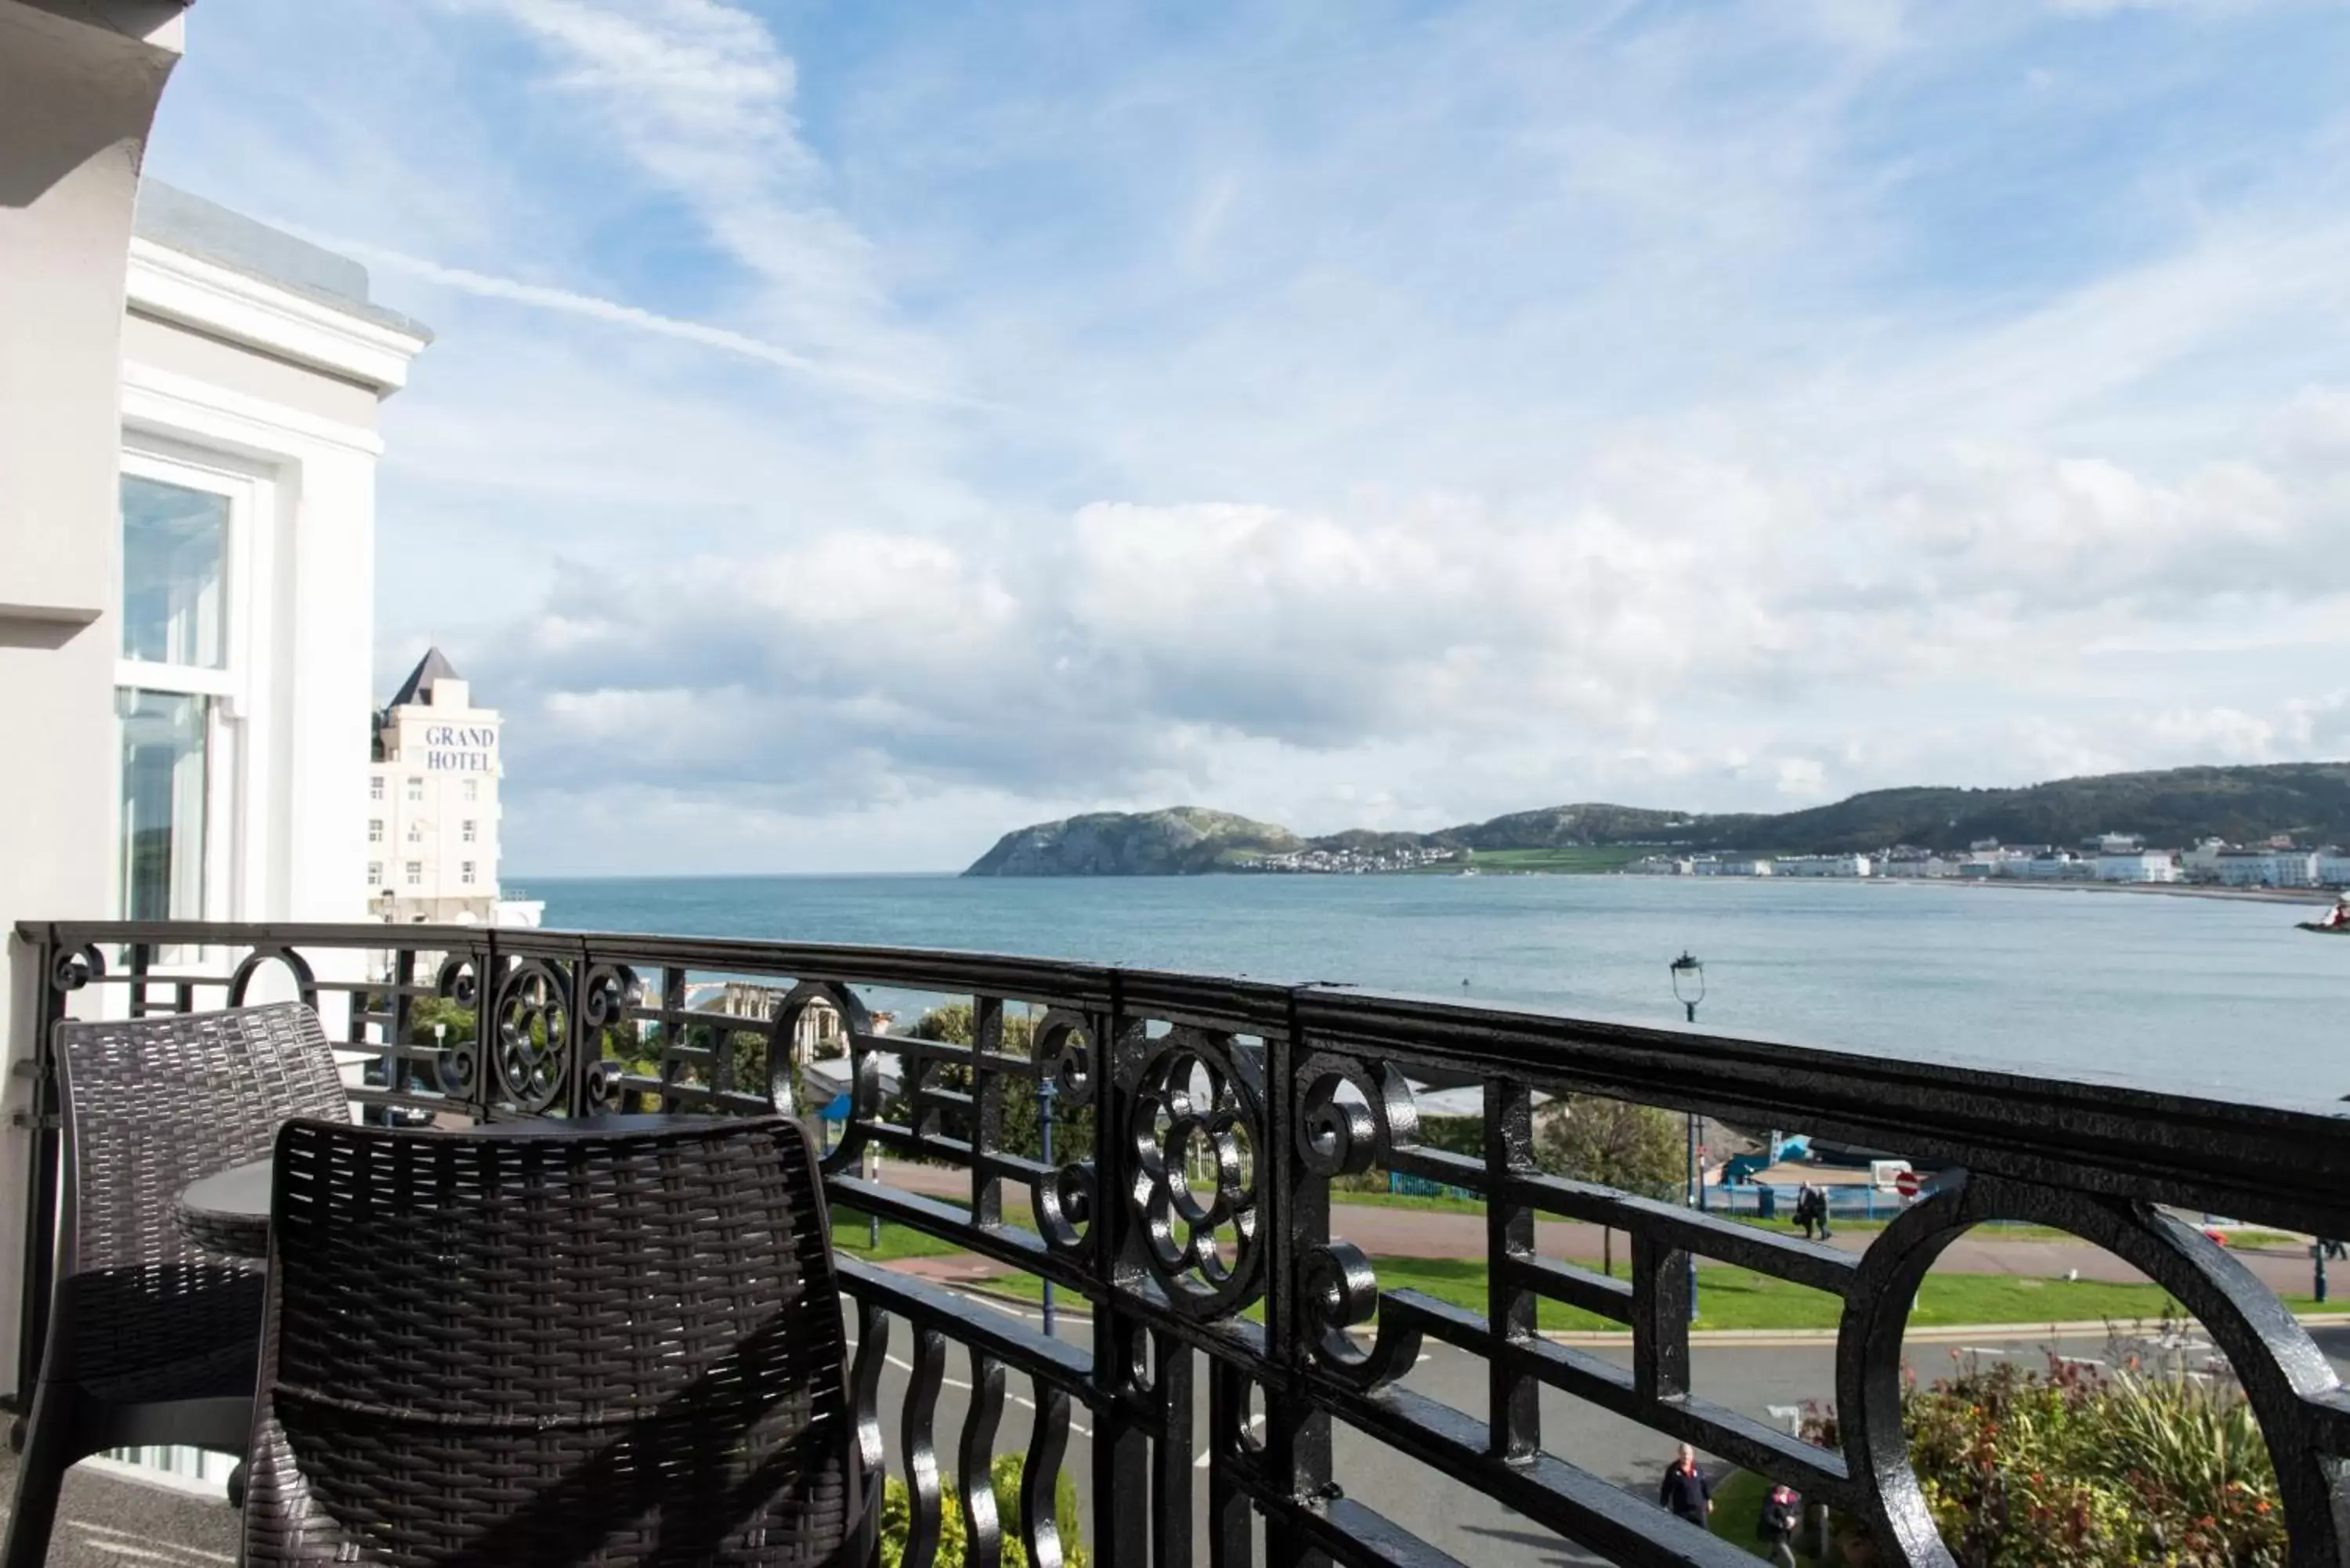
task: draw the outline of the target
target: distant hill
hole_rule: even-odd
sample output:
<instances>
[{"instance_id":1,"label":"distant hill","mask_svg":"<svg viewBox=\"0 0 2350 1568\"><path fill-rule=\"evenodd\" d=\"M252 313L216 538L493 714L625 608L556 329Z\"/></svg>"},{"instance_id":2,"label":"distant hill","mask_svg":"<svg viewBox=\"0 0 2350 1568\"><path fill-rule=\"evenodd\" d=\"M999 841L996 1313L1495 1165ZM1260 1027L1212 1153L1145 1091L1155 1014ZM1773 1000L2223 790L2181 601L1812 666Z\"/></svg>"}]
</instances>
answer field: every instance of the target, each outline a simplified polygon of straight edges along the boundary
<instances>
[{"instance_id":1,"label":"distant hill","mask_svg":"<svg viewBox=\"0 0 2350 1568\"><path fill-rule=\"evenodd\" d=\"M2305 843L2350 842L2350 763L2306 763L2094 775L2009 789L1911 787L1868 792L1835 804L1783 814L1699 814L1590 803L1526 811L1423 835L1357 829L1305 840L1282 826L1193 806L1139 814L1101 813L1024 828L1007 835L965 875L1178 875L1240 868L1255 857L1308 848L1377 853L1417 846L1503 851L1629 845L1783 853L1871 851L1899 844L1960 850L1979 840L2069 845L2103 831L2139 834L2154 846L2177 848L2210 836L2247 842L2286 833Z\"/></svg>"},{"instance_id":2,"label":"distant hill","mask_svg":"<svg viewBox=\"0 0 2350 1568\"><path fill-rule=\"evenodd\" d=\"M1183 806L1139 814L1097 813L1024 827L1007 834L965 872L965 876L1131 876L1198 874L1226 868L1232 860L1247 855L1296 851L1305 843L1287 828L1205 808Z\"/></svg>"}]
</instances>

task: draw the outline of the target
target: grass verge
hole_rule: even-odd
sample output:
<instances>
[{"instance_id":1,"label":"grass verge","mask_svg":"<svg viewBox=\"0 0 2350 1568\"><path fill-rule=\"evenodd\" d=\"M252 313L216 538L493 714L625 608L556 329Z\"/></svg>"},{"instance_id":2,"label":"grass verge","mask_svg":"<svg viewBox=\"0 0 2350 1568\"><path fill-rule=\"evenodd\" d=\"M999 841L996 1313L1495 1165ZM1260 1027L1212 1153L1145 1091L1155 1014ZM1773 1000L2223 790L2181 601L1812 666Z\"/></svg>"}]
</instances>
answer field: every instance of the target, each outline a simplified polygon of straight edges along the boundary
<instances>
[{"instance_id":1,"label":"grass verge","mask_svg":"<svg viewBox=\"0 0 2350 1568\"><path fill-rule=\"evenodd\" d=\"M2158 1285L2036 1279L2001 1274L1929 1274L1908 1322L1918 1327L1980 1324L2040 1325L2061 1322L2125 1321L2185 1314L2178 1303ZM1825 1293L1733 1266L1700 1263L1699 1314L1693 1326L1700 1332L1829 1329L1838 1324L1842 1304ZM1481 1261L1379 1257L1371 1260L1381 1290L1410 1289L1480 1313L1486 1304L1486 1269ZM1545 1299L1538 1304L1538 1325L1548 1332L1620 1332L1623 1324ZM989 1282L988 1290L1032 1301L1041 1298L1041 1282L1032 1276L1012 1273ZM2287 1306L2300 1312L2316 1305L2307 1295L2286 1295Z\"/></svg>"}]
</instances>

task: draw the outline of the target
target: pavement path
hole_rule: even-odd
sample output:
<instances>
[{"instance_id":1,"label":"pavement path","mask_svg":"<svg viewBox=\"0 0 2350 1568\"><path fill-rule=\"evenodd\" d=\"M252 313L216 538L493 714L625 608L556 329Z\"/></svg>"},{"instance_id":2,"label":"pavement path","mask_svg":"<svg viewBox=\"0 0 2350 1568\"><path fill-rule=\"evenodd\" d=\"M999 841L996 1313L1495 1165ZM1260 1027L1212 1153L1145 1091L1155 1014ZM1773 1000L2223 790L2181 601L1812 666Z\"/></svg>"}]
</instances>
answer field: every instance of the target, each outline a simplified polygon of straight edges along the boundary
<instances>
[{"instance_id":1,"label":"pavement path","mask_svg":"<svg viewBox=\"0 0 2350 1568\"><path fill-rule=\"evenodd\" d=\"M2085 1241L2010 1236L1980 1228L1951 1243L1936 1266L1939 1271L2055 1279L2074 1269L2083 1280L2140 1283L2147 1276L2118 1257ZM1482 1217L1471 1214L1339 1202L1333 1205L1332 1232L1374 1256L1458 1258L1482 1256L1485 1245ZM2304 1248L2241 1248L2236 1256L2272 1290L2308 1293L2313 1271ZM1603 1258L1606 1240L1600 1227L1572 1221L1540 1221L1537 1225L1536 1251L1546 1257L1587 1260ZM883 1181L931 1196L966 1197L970 1188L966 1172L890 1161L881 1173ZM1855 1253L1865 1251L1878 1232L1847 1229L1832 1234L1830 1245ZM1617 1263L1624 1267L1630 1252L1627 1237L1620 1231L1613 1238ZM1007 1197L1007 1213L1017 1216L1024 1200L1015 1194ZM1800 1235L1790 1224L1783 1233ZM972 1278L966 1273L939 1277Z\"/></svg>"}]
</instances>

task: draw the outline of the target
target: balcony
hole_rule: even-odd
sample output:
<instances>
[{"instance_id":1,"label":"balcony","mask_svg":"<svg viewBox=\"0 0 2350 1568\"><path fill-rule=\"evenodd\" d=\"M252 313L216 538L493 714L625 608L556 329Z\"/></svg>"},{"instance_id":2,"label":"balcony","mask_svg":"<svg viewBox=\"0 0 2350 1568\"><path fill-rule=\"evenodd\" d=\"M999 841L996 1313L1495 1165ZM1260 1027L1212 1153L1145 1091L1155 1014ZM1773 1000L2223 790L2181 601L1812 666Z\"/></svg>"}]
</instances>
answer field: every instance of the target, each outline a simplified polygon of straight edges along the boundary
<instances>
[{"instance_id":1,"label":"balcony","mask_svg":"<svg viewBox=\"0 0 2350 1568\"><path fill-rule=\"evenodd\" d=\"M2325 1354L2262 1277L2181 1215L2216 1214L2310 1235L2350 1235L2350 1123L2330 1115L1360 993L989 955L471 928L51 924L19 927L21 972L45 977L46 1017L198 1010L290 996L311 1003L338 1044L382 1064L351 1097L448 1123L623 1110L800 1114L823 1129L840 1273L853 1305L851 1383L868 1459L903 1483L907 1563L960 1525L973 1563L995 1561L991 1489L946 1489L1016 1453L1035 1499L1051 1473L1075 1481L1077 1542L1058 1540L1049 1507L1018 1510L1028 1563L1752 1563L1747 1551L1653 1506L1655 1464L1676 1443L1794 1486L1873 1541L1877 1563L1949 1564L1903 1434L1904 1344L1913 1301L1937 1259L1977 1225L2014 1221L2072 1232L2168 1290L2224 1357L2266 1437L2296 1563L2344 1563L2350 1404ZM1538 1100L1556 1092L1606 1096L1753 1128L1789 1127L1944 1167L1931 1190L1854 1251L1543 1172L1534 1155ZM1814 1445L1712 1377L1690 1324L1694 1258L1833 1297L1837 1326L1805 1350L1839 1416L1835 1447ZM1376 1169L1472 1194L1480 1283L1474 1303L1383 1283L1371 1256L1333 1231L1333 1185ZM162 1535L109 1542L103 1478L84 1478L57 1549L119 1561L118 1546L220 1561L224 1513L153 1508ZM978 1295L863 1251L860 1215L982 1262L997 1277ZM1474 1154L1426 1143L1412 1082L1473 1086L1485 1130ZM967 1043L883 1033L868 996L967 1004ZM1539 1253L1537 1220L1606 1227L1629 1275ZM36 1078L31 1214L54 1213L56 1134L52 1087ZM1038 1158L1014 1127L1046 1085L1081 1159ZM1618 1332L1569 1341L1540 1328L1545 1303L1581 1308ZM729 981L777 986L782 1004L764 1018L719 1010ZM28 1322L47 1300L47 1238L37 1222L26 1260ZM828 1011L845 1054L828 1067L803 1057ZM1051 1335L1035 1303L1048 1284L1061 1310Z\"/></svg>"}]
</instances>

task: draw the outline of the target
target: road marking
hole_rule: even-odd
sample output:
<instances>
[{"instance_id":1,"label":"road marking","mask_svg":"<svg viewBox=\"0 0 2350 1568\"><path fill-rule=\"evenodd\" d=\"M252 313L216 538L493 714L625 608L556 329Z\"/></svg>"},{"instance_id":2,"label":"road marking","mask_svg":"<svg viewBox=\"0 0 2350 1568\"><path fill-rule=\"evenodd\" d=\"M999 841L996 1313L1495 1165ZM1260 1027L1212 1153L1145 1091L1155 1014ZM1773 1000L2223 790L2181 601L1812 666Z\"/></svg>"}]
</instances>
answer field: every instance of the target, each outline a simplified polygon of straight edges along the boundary
<instances>
[{"instance_id":1,"label":"road marking","mask_svg":"<svg viewBox=\"0 0 2350 1568\"><path fill-rule=\"evenodd\" d=\"M910 1364L892 1354L885 1354L884 1361L911 1376L915 1370ZM1011 1402L1035 1413L1037 1407L1029 1398L1006 1391L1005 1397ZM966 1392L972 1391L971 1384L942 1375L941 1380L945 1386ZM1089 1440L1092 1435L1089 1429L1084 1424L1072 1420L1070 1428L1074 1434Z\"/></svg>"},{"instance_id":2,"label":"road marking","mask_svg":"<svg viewBox=\"0 0 2350 1568\"><path fill-rule=\"evenodd\" d=\"M1984 1346L1962 1345L1957 1347L1960 1353L1964 1354L1999 1357L2006 1356L2009 1353L2005 1348L1998 1346Z\"/></svg>"}]
</instances>

